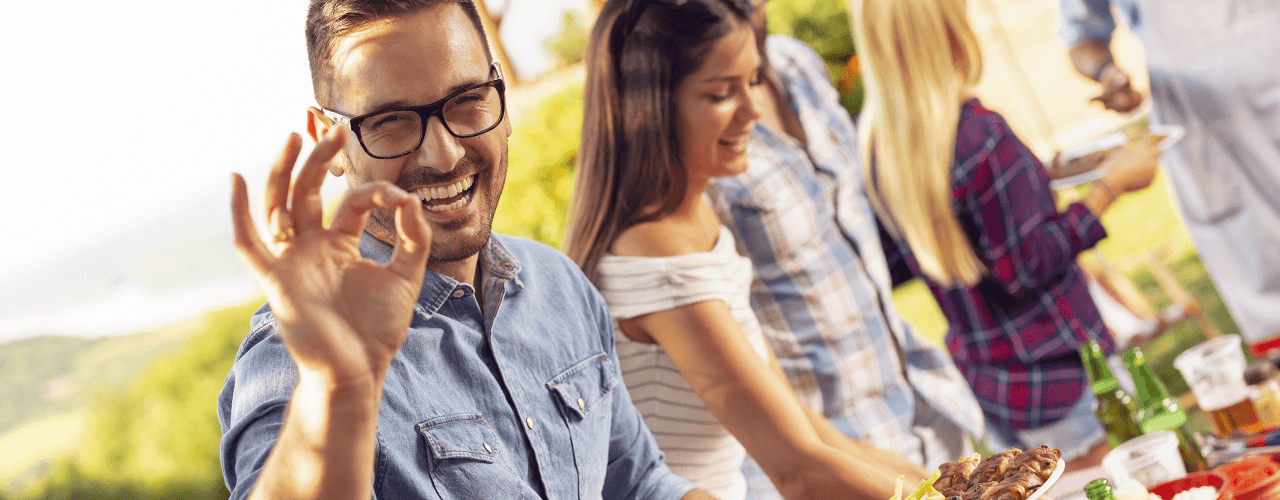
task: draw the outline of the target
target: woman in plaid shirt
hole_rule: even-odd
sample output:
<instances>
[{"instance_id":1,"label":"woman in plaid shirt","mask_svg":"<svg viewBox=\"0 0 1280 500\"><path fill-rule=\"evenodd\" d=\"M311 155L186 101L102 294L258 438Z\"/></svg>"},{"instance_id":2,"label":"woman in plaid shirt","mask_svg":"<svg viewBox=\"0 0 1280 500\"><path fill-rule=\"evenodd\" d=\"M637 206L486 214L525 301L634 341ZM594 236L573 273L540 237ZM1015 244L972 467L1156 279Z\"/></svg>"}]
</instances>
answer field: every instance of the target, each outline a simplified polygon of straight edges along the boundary
<instances>
[{"instance_id":1,"label":"woman in plaid shirt","mask_svg":"<svg viewBox=\"0 0 1280 500\"><path fill-rule=\"evenodd\" d=\"M1061 449L1070 469L1096 464L1107 450L1104 432L1091 411L1092 396L1077 349L1090 338L1096 339L1110 352L1114 344L1086 290L1086 280L1075 262L1077 255L1107 235L1097 218L1119 195L1146 187L1154 177L1159 148L1149 145L1128 145L1105 161L1105 174L1080 201L1058 212L1043 165L1010 130L1002 116L984 108L970 93L982 70L977 41L964 15L964 0L853 0L855 35L867 82L867 107L862 116L862 154L868 161L867 186L886 233L882 240L896 282L917 274L925 279L949 322L946 342L955 362L976 393L988 422L988 445L996 449L1045 445Z\"/></svg>"}]
</instances>

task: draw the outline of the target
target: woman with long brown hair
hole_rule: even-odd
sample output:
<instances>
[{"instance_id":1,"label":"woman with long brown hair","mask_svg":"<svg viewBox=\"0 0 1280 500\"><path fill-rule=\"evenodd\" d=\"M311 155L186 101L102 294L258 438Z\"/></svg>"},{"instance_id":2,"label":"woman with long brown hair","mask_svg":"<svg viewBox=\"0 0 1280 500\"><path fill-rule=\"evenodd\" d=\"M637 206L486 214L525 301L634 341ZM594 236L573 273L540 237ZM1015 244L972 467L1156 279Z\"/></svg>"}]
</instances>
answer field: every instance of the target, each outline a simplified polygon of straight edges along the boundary
<instances>
[{"instance_id":1,"label":"woman with long brown hair","mask_svg":"<svg viewBox=\"0 0 1280 500\"><path fill-rule=\"evenodd\" d=\"M852 441L796 398L766 344L747 298L752 277L750 260L738 254L732 234L723 226L703 194L712 179L741 173L747 166L746 145L760 111L755 93L763 68L750 24L751 5L742 0L611 0L604 5L588 47L585 117L566 251L602 291L614 317L618 353L628 391L663 450L672 470L724 499L744 499L747 487L740 468L748 451L785 497L889 498L898 474L922 479L924 471L904 459Z\"/></svg>"}]
</instances>

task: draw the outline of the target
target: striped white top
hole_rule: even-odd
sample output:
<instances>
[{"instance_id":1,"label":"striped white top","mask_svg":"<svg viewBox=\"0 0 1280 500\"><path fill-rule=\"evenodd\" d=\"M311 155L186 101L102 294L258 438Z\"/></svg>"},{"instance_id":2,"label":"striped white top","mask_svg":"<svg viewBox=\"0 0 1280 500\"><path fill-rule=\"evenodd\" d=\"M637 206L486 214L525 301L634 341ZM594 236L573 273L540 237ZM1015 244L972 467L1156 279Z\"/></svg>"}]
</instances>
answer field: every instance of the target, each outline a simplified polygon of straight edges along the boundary
<instances>
[{"instance_id":1,"label":"striped white top","mask_svg":"<svg viewBox=\"0 0 1280 500\"><path fill-rule=\"evenodd\" d=\"M624 380L633 401L666 457L666 462L672 471L724 500L742 500L747 494L741 466L746 455L742 446L703 405L659 345L631 341L617 327L617 321L709 300L722 300L727 303L750 344L761 357L767 359L767 351L761 328L750 306L749 295L753 275L750 260L738 254L732 233L722 225L717 243L710 252L664 257L632 257L605 255L599 265L598 284L614 318L617 349Z\"/></svg>"}]
</instances>

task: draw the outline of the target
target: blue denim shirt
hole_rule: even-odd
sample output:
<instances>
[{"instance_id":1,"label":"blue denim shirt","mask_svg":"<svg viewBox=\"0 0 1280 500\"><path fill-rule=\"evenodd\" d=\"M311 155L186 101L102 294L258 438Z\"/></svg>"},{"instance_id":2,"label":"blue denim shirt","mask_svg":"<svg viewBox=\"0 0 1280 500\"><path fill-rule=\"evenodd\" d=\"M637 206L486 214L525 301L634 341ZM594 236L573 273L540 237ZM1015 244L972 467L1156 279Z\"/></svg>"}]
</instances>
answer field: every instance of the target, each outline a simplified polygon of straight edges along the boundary
<instances>
[{"instance_id":1,"label":"blue denim shirt","mask_svg":"<svg viewBox=\"0 0 1280 500\"><path fill-rule=\"evenodd\" d=\"M574 264L562 254L540 243L496 234L480 253L483 313L471 286L427 270L406 340L388 368L378 422L373 495L378 498L486 499L529 498L567 499L574 498L677 499L693 488L687 481L671 473L621 381L610 318L602 298ZM221 453L223 473L233 500L248 496L282 425L285 409L297 380L297 369L279 337L272 312L265 305L251 319L252 330L243 343L217 402L222 432ZM392 248L365 233L360 248L365 256L383 263L390 259Z\"/></svg>"}]
</instances>

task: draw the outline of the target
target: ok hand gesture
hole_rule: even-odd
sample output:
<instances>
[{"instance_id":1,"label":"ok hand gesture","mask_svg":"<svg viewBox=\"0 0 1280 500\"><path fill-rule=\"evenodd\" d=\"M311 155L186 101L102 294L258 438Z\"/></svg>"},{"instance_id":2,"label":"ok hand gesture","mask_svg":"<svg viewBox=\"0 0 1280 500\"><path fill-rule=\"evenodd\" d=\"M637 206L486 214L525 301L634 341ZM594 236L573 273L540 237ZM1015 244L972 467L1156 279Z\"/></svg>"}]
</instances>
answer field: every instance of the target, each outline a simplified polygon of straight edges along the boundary
<instances>
[{"instance_id":1,"label":"ok hand gesture","mask_svg":"<svg viewBox=\"0 0 1280 500\"><path fill-rule=\"evenodd\" d=\"M344 127L334 127L316 146L291 184L291 172L300 152L300 137L292 134L272 169L265 188L265 203L271 242L258 237L249 210L245 180L233 173L232 211L237 251L266 294L282 338L299 369L302 382L317 382L332 389L369 384L379 389L391 360L405 337L423 278L432 238L418 198L383 180L349 188L327 229L323 224L320 191L326 164L346 143ZM395 208L398 239L392 259L385 266L360 256L358 243L368 215L374 207Z\"/></svg>"}]
</instances>

